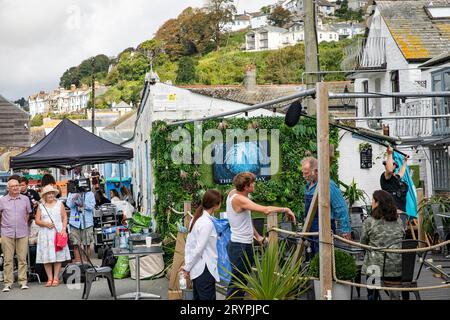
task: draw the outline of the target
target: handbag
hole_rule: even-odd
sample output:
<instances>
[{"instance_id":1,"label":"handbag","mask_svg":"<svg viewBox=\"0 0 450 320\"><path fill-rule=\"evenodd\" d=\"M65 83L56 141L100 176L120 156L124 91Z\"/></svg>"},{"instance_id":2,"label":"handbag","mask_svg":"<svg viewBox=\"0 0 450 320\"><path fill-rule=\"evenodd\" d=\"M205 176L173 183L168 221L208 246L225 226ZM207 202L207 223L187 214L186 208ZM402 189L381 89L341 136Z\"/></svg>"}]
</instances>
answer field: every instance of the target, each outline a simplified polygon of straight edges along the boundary
<instances>
[{"instance_id":1,"label":"handbag","mask_svg":"<svg viewBox=\"0 0 450 320\"><path fill-rule=\"evenodd\" d=\"M63 234L57 231L56 226L55 227L54 227L56 231L55 240L55 244L54 242L56 252L62 251L67 244L68 242L68 238L67 234ZM55 225L53 220L44 204L43 206L47 213L50 219L54 225Z\"/></svg>"}]
</instances>

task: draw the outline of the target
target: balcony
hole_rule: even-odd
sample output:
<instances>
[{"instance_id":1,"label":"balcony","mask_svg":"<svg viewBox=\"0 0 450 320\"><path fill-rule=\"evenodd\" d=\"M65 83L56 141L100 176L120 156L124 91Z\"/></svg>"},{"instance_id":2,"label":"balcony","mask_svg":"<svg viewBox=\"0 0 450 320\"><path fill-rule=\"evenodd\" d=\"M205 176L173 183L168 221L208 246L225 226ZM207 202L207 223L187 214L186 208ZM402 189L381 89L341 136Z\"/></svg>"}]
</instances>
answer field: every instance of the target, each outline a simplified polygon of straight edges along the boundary
<instances>
[{"instance_id":1,"label":"balcony","mask_svg":"<svg viewBox=\"0 0 450 320\"><path fill-rule=\"evenodd\" d=\"M386 38L382 37L370 37L372 38L355 39L355 42L344 49L344 55L345 57L340 67L344 70L363 70L380 68L381 69L386 67Z\"/></svg>"},{"instance_id":2,"label":"balcony","mask_svg":"<svg viewBox=\"0 0 450 320\"><path fill-rule=\"evenodd\" d=\"M431 136L433 133L433 119L398 119L394 120L393 131L393 135L403 138L412 137L420 137ZM400 110L395 113L394 116L430 116L433 114L432 109L432 98L427 98L425 99L419 99L409 100L401 105Z\"/></svg>"}]
</instances>

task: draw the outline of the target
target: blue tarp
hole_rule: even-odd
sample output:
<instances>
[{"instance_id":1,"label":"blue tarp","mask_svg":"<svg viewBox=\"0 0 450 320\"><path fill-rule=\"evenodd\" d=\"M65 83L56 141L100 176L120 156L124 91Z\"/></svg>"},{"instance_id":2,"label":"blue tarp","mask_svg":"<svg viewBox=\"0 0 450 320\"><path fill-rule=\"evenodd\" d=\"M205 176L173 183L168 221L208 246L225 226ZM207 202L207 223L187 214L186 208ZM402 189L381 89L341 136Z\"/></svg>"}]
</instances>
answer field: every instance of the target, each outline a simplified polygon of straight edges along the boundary
<instances>
[{"instance_id":1,"label":"blue tarp","mask_svg":"<svg viewBox=\"0 0 450 320\"><path fill-rule=\"evenodd\" d=\"M407 183L408 187L408 192L406 198L406 212L409 217L417 218L417 196L416 189L414 183L410 174L408 164L406 167L406 171L402 179L403 182ZM396 162L398 166L396 171L397 175L403 163L403 156L398 153L394 151L393 156L394 161Z\"/></svg>"},{"instance_id":2,"label":"blue tarp","mask_svg":"<svg viewBox=\"0 0 450 320\"><path fill-rule=\"evenodd\" d=\"M211 217L215 227L218 236L217 240L218 262L218 269L221 282L222 281L229 283L231 279L232 266L229 260L227 249L229 243L231 239L231 231L228 219L219 219Z\"/></svg>"}]
</instances>

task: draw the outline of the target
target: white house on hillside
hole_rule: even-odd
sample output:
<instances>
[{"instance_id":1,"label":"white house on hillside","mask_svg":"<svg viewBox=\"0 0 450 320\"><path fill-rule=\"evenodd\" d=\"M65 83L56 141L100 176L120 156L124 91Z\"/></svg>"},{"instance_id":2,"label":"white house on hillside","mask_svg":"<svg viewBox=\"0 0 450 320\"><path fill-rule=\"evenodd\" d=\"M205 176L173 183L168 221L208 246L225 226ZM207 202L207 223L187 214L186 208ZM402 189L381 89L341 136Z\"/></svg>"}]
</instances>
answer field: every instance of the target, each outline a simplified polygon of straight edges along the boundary
<instances>
[{"instance_id":1,"label":"white house on hillside","mask_svg":"<svg viewBox=\"0 0 450 320\"><path fill-rule=\"evenodd\" d=\"M249 13L250 17L251 15L250 21L250 25L251 29L255 29L267 26L269 25L268 20L268 15L261 12L256 12L254 13Z\"/></svg>"},{"instance_id":2,"label":"white house on hillside","mask_svg":"<svg viewBox=\"0 0 450 320\"><path fill-rule=\"evenodd\" d=\"M441 68L430 75L422 72L423 63L448 51L450 47L450 18L449 1L426 1L422 0L410 1L374 1L368 22L367 37L356 46L348 48L347 56L342 65L342 70L355 70L349 77L355 81L355 92L419 92L443 90L445 86L445 68ZM449 175L448 169L431 169L430 159L437 157L434 149L423 148L428 140L433 140L434 135L450 134L450 128L445 121L419 120L383 120L375 121L358 122L358 125L381 131L383 126L389 126L390 135L405 140L399 147L411 156L409 164L420 166L420 179L425 182L426 195L431 195L436 185L432 180L432 176ZM448 106L444 107L444 99L412 99L385 98L381 99L357 99L357 111L359 116L389 116L449 114ZM379 188L379 174L383 169L379 160L372 169L363 170L355 178L362 188L370 193ZM380 157L384 157L385 148L373 145L373 153ZM353 154L341 158L344 162L356 156L357 150L353 150ZM347 173L350 179L354 174L350 169ZM447 181L446 190L450 191Z\"/></svg>"},{"instance_id":3,"label":"white house on hillside","mask_svg":"<svg viewBox=\"0 0 450 320\"><path fill-rule=\"evenodd\" d=\"M245 29L251 27L251 20L252 16L247 13L242 14L234 15L233 19L234 20L228 23L227 22L226 28L227 30L233 32Z\"/></svg>"}]
</instances>

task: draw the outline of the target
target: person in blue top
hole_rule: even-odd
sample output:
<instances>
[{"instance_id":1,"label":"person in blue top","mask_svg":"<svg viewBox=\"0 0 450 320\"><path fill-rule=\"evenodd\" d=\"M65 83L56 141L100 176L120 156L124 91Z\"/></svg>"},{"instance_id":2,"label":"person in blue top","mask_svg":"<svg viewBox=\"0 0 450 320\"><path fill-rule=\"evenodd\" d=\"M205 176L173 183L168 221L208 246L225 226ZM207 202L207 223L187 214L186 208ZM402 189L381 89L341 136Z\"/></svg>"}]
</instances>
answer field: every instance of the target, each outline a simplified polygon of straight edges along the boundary
<instances>
[{"instance_id":1,"label":"person in blue top","mask_svg":"<svg viewBox=\"0 0 450 320\"><path fill-rule=\"evenodd\" d=\"M335 182L330 179L330 194L331 216L331 226L334 234L336 231L336 221L339 227L338 233L349 240L351 237L351 228L349 220L348 206L339 188ZM317 186L318 178L318 160L312 157L308 157L302 160L302 174L307 183L305 189L305 212L304 217L305 220ZM319 232L319 227L318 210L317 209L310 232ZM319 247L318 238L312 238L312 243L311 247L313 255L319 252Z\"/></svg>"},{"instance_id":2,"label":"person in blue top","mask_svg":"<svg viewBox=\"0 0 450 320\"><path fill-rule=\"evenodd\" d=\"M94 192L88 191L90 192L69 193L66 205L70 208L69 229L69 238L74 247L74 253L75 263L81 262L78 246L82 244L84 250L89 257L90 255L90 247L94 240L94 231L93 233L94 219L93 215L96 202Z\"/></svg>"}]
</instances>

